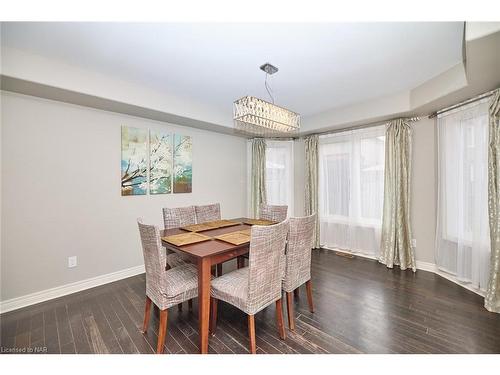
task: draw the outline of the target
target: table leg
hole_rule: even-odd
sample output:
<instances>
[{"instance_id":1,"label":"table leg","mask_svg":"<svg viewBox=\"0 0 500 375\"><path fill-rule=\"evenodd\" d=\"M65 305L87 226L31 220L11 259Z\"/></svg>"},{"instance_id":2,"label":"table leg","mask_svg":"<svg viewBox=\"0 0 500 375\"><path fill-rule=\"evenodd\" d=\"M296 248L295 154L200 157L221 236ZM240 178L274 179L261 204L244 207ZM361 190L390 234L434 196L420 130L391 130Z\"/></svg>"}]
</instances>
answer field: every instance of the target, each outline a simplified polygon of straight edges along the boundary
<instances>
[{"instance_id":1,"label":"table leg","mask_svg":"<svg viewBox=\"0 0 500 375\"><path fill-rule=\"evenodd\" d=\"M198 260L198 292L199 314L199 321L200 353L203 354L208 353L208 344L210 309L210 292L211 270L211 263L209 258L202 258Z\"/></svg>"}]
</instances>

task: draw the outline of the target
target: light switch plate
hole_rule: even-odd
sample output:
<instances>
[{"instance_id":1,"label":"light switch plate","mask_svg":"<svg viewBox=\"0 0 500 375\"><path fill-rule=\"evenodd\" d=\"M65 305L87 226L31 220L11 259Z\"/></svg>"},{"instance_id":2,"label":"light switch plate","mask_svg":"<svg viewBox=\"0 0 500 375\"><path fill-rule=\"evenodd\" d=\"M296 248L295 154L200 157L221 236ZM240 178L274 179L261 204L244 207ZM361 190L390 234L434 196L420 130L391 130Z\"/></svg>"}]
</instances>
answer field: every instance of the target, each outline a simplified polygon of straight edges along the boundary
<instances>
[{"instance_id":1,"label":"light switch plate","mask_svg":"<svg viewBox=\"0 0 500 375\"><path fill-rule=\"evenodd\" d=\"M75 256L70 256L72 257L68 257L68 268L72 268L77 266L77 257Z\"/></svg>"}]
</instances>

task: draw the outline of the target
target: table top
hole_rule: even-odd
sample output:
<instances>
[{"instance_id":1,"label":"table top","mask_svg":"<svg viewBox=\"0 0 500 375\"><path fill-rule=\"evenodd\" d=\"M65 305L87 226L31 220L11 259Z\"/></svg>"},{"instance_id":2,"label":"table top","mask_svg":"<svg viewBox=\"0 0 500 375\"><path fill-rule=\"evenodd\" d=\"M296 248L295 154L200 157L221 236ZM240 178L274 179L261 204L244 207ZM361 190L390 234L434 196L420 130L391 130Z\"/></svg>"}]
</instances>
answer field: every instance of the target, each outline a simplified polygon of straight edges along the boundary
<instances>
[{"instance_id":1,"label":"table top","mask_svg":"<svg viewBox=\"0 0 500 375\"><path fill-rule=\"evenodd\" d=\"M196 258L201 258L216 255L236 249L249 247L249 243L239 245L235 245L213 238L209 240L188 245L178 246L169 243L163 240L162 241L163 246L176 251L184 253ZM248 218L229 219L241 223L241 224L228 227L219 228L205 231L199 233L203 234L210 237L214 237L223 234L248 229L252 226L241 222ZM161 230L161 237L164 237L182 233L187 233L187 231L179 228L173 228L175 229Z\"/></svg>"}]
</instances>

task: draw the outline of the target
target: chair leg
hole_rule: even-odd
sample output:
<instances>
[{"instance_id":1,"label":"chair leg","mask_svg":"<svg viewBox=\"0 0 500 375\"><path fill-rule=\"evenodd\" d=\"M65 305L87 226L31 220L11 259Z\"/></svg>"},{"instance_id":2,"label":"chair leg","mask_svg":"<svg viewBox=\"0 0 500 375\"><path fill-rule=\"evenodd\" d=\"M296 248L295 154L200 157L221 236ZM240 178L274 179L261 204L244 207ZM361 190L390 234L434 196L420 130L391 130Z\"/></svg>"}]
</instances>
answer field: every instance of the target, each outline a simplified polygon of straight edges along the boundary
<instances>
[{"instance_id":1,"label":"chair leg","mask_svg":"<svg viewBox=\"0 0 500 375\"><path fill-rule=\"evenodd\" d=\"M283 314L282 302L282 298L280 298L280 299L276 301L276 315L279 332L280 338L284 340L286 337L284 325Z\"/></svg>"},{"instance_id":2,"label":"chair leg","mask_svg":"<svg viewBox=\"0 0 500 375\"><path fill-rule=\"evenodd\" d=\"M292 292L286 292L287 315L288 319L289 328L292 332L295 328L294 322L294 318L293 301Z\"/></svg>"},{"instance_id":3,"label":"chair leg","mask_svg":"<svg viewBox=\"0 0 500 375\"><path fill-rule=\"evenodd\" d=\"M145 307L145 311L143 327L142 331L143 333L147 333L148 325L149 325L151 305L152 301L151 300L148 296L146 296Z\"/></svg>"},{"instance_id":4,"label":"chair leg","mask_svg":"<svg viewBox=\"0 0 500 375\"><path fill-rule=\"evenodd\" d=\"M163 350L165 339L167 327L168 310L166 309L160 311L160 321L158 333L157 350L157 354L159 354L163 353Z\"/></svg>"},{"instance_id":5,"label":"chair leg","mask_svg":"<svg viewBox=\"0 0 500 375\"><path fill-rule=\"evenodd\" d=\"M310 312L313 313L314 311L313 299L312 292L312 285L311 280L308 280L306 283L307 295L308 303Z\"/></svg>"},{"instance_id":6,"label":"chair leg","mask_svg":"<svg viewBox=\"0 0 500 375\"><path fill-rule=\"evenodd\" d=\"M211 308L210 325L209 330L212 335L214 335L216 330L217 318L217 314L218 300L215 298L211 297Z\"/></svg>"},{"instance_id":7,"label":"chair leg","mask_svg":"<svg viewBox=\"0 0 500 375\"><path fill-rule=\"evenodd\" d=\"M216 269L217 267L217 277L223 276L222 275L222 263L218 264L217 263Z\"/></svg>"},{"instance_id":8,"label":"chair leg","mask_svg":"<svg viewBox=\"0 0 500 375\"><path fill-rule=\"evenodd\" d=\"M294 298L299 298L299 288L297 288L293 291L294 295Z\"/></svg>"},{"instance_id":9,"label":"chair leg","mask_svg":"<svg viewBox=\"0 0 500 375\"><path fill-rule=\"evenodd\" d=\"M249 348L251 354L256 354L256 349L255 330L255 324L254 315L248 315L248 330L250 346Z\"/></svg>"},{"instance_id":10,"label":"chair leg","mask_svg":"<svg viewBox=\"0 0 500 375\"><path fill-rule=\"evenodd\" d=\"M188 299L188 307L189 311L192 311L193 307L193 302L191 298L189 301Z\"/></svg>"}]
</instances>

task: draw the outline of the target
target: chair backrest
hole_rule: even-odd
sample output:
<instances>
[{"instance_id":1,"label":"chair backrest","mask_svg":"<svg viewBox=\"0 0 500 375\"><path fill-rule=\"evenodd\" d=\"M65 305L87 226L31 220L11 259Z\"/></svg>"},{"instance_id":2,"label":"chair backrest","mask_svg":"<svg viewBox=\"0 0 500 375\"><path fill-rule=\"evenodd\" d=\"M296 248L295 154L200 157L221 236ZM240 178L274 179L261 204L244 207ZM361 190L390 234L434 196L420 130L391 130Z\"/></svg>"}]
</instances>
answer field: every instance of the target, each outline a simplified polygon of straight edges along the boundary
<instances>
[{"instance_id":1,"label":"chair backrest","mask_svg":"<svg viewBox=\"0 0 500 375\"><path fill-rule=\"evenodd\" d=\"M214 204L205 205L199 206L195 206L196 219L197 223L202 223L212 221L221 220L220 203L216 203Z\"/></svg>"},{"instance_id":2,"label":"chair backrest","mask_svg":"<svg viewBox=\"0 0 500 375\"><path fill-rule=\"evenodd\" d=\"M248 302L249 310L256 312L277 300L281 297L282 280L285 263L285 249L289 223L286 221L270 226L253 226L251 229L251 236L249 252L249 267Z\"/></svg>"},{"instance_id":3,"label":"chair backrest","mask_svg":"<svg viewBox=\"0 0 500 375\"><path fill-rule=\"evenodd\" d=\"M288 206L284 205L273 205L261 204L259 211L259 218L261 219L279 222L286 220L287 216L287 212Z\"/></svg>"},{"instance_id":4,"label":"chair backrest","mask_svg":"<svg viewBox=\"0 0 500 375\"><path fill-rule=\"evenodd\" d=\"M289 228L288 241L286 249L286 260L285 277L283 281L283 290L290 292L300 286L311 278L311 255L313 244L313 240L316 214L304 217L289 218Z\"/></svg>"},{"instance_id":5,"label":"chair backrest","mask_svg":"<svg viewBox=\"0 0 500 375\"><path fill-rule=\"evenodd\" d=\"M146 273L146 293L150 298L158 300L160 298L160 294L166 293L166 276L165 272L166 260L166 253L161 244L160 233L157 226L144 224L141 219L137 219L143 251L143 255Z\"/></svg>"},{"instance_id":6,"label":"chair backrest","mask_svg":"<svg viewBox=\"0 0 500 375\"><path fill-rule=\"evenodd\" d=\"M163 208L163 212L164 224L165 229L170 229L188 225L196 224L196 215L194 206L187 206L189 207L169 208Z\"/></svg>"}]
</instances>

